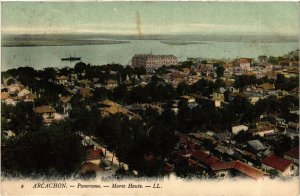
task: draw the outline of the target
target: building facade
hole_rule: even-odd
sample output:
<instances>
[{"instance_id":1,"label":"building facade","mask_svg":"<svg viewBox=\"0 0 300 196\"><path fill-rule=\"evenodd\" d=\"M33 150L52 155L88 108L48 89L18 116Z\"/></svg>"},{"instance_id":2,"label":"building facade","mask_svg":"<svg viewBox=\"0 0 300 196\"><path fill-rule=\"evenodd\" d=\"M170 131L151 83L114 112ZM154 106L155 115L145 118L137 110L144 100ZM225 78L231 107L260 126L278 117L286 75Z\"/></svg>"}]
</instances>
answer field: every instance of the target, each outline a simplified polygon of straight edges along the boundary
<instances>
[{"instance_id":1,"label":"building facade","mask_svg":"<svg viewBox=\"0 0 300 196\"><path fill-rule=\"evenodd\" d=\"M167 66L176 65L178 64L178 60L176 56L172 55L152 55L142 54L138 54L132 57L132 66L135 67L143 67L147 70L145 71L152 71L164 65Z\"/></svg>"}]
</instances>

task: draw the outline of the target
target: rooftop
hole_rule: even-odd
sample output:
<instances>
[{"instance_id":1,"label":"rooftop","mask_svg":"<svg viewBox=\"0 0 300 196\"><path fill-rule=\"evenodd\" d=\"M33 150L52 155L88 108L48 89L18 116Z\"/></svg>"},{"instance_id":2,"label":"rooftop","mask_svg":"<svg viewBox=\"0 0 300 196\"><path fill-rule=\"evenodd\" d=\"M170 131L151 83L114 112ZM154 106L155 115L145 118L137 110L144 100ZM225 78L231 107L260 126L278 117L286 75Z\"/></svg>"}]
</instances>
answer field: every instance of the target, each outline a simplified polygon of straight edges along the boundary
<instances>
[{"instance_id":1,"label":"rooftop","mask_svg":"<svg viewBox=\"0 0 300 196\"><path fill-rule=\"evenodd\" d=\"M33 109L35 113L41 113L39 114L48 113L54 113L57 111L55 109L50 106L40 106L38 107L37 107Z\"/></svg>"},{"instance_id":2,"label":"rooftop","mask_svg":"<svg viewBox=\"0 0 300 196\"><path fill-rule=\"evenodd\" d=\"M103 107L101 107L100 110L102 116L105 117L111 114L122 113L128 115L130 115L137 116L137 115L131 112L125 108L115 102L114 102L110 100L106 100L98 102L100 104L105 106Z\"/></svg>"},{"instance_id":3,"label":"rooftop","mask_svg":"<svg viewBox=\"0 0 300 196\"><path fill-rule=\"evenodd\" d=\"M1 100L5 100L5 99L9 98L9 94L6 92L1 92Z\"/></svg>"},{"instance_id":4,"label":"rooftop","mask_svg":"<svg viewBox=\"0 0 300 196\"><path fill-rule=\"evenodd\" d=\"M61 96L60 99L61 102L65 103L70 102L71 98L71 96Z\"/></svg>"},{"instance_id":5,"label":"rooftop","mask_svg":"<svg viewBox=\"0 0 300 196\"><path fill-rule=\"evenodd\" d=\"M271 155L267 157L262 160L262 163L276 169L281 171L284 172L292 163L291 161L277 156L275 155Z\"/></svg>"},{"instance_id":6,"label":"rooftop","mask_svg":"<svg viewBox=\"0 0 300 196\"><path fill-rule=\"evenodd\" d=\"M91 149L88 151L87 160L94 159L99 159L101 155L102 156L103 155L103 151L100 149Z\"/></svg>"},{"instance_id":7,"label":"rooftop","mask_svg":"<svg viewBox=\"0 0 300 196\"><path fill-rule=\"evenodd\" d=\"M84 97L92 96L91 89L89 88L81 88L79 92L80 92L80 94Z\"/></svg>"},{"instance_id":8,"label":"rooftop","mask_svg":"<svg viewBox=\"0 0 300 196\"><path fill-rule=\"evenodd\" d=\"M176 56L172 55L159 55L145 54L137 54L133 56L136 57L145 57L146 58L150 57L155 58L160 58L158 57L163 58L167 57L178 58Z\"/></svg>"},{"instance_id":9,"label":"rooftop","mask_svg":"<svg viewBox=\"0 0 300 196\"><path fill-rule=\"evenodd\" d=\"M284 155L289 156L296 159L299 159L299 146L299 145L292 148L286 152L285 151Z\"/></svg>"},{"instance_id":10,"label":"rooftop","mask_svg":"<svg viewBox=\"0 0 300 196\"><path fill-rule=\"evenodd\" d=\"M204 152L200 151L193 151L192 153L192 157L208 165L210 165L216 162L221 161L216 157L212 156Z\"/></svg>"},{"instance_id":11,"label":"rooftop","mask_svg":"<svg viewBox=\"0 0 300 196\"><path fill-rule=\"evenodd\" d=\"M256 149L254 150L258 150L258 151L266 149L266 147L258 140L250 140L252 141L247 141L247 143L252 147Z\"/></svg>"},{"instance_id":12,"label":"rooftop","mask_svg":"<svg viewBox=\"0 0 300 196\"><path fill-rule=\"evenodd\" d=\"M258 179L264 176L265 175L262 171L244 163L239 161L231 161L229 162L217 162L211 165L211 169L214 171L221 170L234 169L241 172L242 173L252 178L257 179Z\"/></svg>"}]
</instances>

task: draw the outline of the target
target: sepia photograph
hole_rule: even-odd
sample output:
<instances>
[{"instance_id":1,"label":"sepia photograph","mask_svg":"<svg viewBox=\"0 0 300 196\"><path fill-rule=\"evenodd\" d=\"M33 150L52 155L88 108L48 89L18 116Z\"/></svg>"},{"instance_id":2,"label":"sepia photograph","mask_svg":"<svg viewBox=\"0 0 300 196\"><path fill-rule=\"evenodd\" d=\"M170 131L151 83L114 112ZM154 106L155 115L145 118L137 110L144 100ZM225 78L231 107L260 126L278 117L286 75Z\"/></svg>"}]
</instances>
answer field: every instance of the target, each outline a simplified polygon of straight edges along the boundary
<instances>
[{"instance_id":1,"label":"sepia photograph","mask_svg":"<svg viewBox=\"0 0 300 196\"><path fill-rule=\"evenodd\" d=\"M192 1L40 1L1 1L1 195L193 195L299 195L299 55L300 7L297 1L282 2L270 1L266 2Z\"/></svg>"}]
</instances>

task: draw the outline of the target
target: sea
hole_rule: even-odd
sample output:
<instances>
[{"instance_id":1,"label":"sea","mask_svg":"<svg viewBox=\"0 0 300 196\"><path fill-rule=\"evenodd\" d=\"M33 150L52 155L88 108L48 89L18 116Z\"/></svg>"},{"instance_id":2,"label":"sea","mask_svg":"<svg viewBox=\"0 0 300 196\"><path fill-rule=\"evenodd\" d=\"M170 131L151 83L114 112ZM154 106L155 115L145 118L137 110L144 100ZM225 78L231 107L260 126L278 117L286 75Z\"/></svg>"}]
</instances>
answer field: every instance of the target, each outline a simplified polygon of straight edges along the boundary
<instances>
[{"instance_id":1,"label":"sea","mask_svg":"<svg viewBox=\"0 0 300 196\"><path fill-rule=\"evenodd\" d=\"M199 44L173 45L163 43L159 40L125 40L130 43L99 45L51 46L17 47L1 47L1 70L5 71L12 68L17 68L23 66L30 66L36 69L42 69L46 67L55 67L59 68L66 67L72 67L77 63L75 62L61 61L61 58L72 56L81 57L81 61L87 64L96 65L103 65L111 63L118 63L124 65L130 65L131 58L136 54L162 54L166 55L171 54L177 56L180 61L184 61L189 57L200 58L229 59L243 57L256 58L260 55L275 56L280 56L299 48L298 42L257 43L245 42L229 42L211 41L199 42Z\"/></svg>"}]
</instances>

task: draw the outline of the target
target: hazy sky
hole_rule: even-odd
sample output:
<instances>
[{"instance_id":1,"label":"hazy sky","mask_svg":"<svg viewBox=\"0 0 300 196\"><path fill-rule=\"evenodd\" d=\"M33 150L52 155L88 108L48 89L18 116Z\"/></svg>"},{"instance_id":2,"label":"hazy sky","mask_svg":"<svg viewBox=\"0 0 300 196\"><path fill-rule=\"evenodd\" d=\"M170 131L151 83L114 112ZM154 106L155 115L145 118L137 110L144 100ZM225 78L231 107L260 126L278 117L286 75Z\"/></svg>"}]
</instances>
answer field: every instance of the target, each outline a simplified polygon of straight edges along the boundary
<instances>
[{"instance_id":1,"label":"hazy sky","mask_svg":"<svg viewBox=\"0 0 300 196\"><path fill-rule=\"evenodd\" d=\"M299 35L299 5L297 2L281 3L277 2L261 3L233 3L228 2L224 3L216 2L104 2L68 3L64 2L58 3L50 2L4 2L2 5L2 32L7 33L94 33L117 34L137 34L141 35L164 34L240 34L295 35Z\"/></svg>"}]
</instances>

